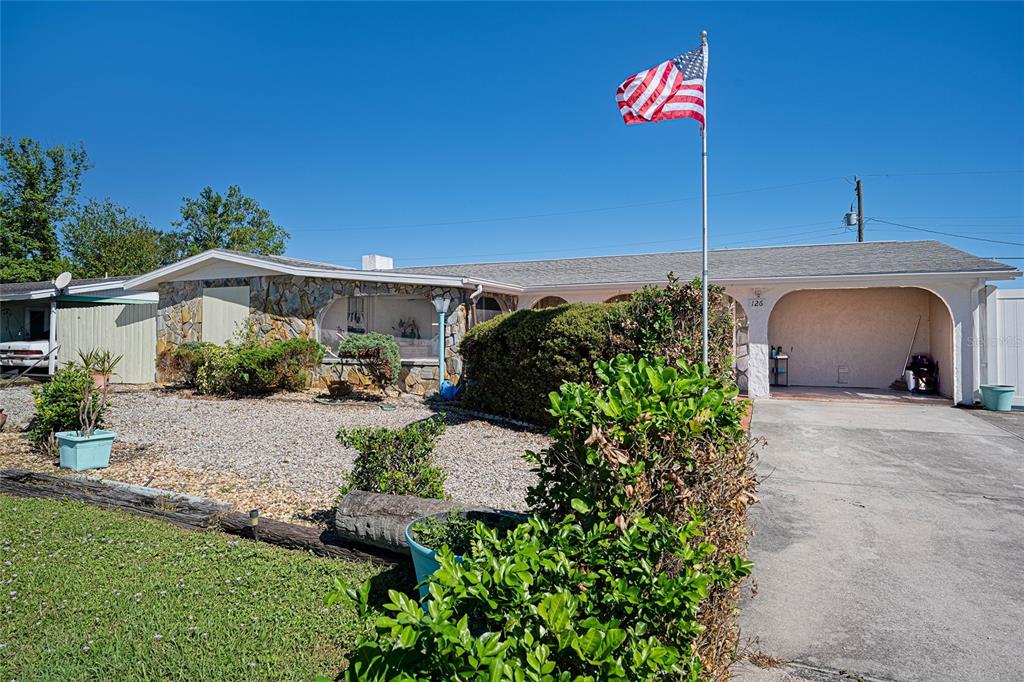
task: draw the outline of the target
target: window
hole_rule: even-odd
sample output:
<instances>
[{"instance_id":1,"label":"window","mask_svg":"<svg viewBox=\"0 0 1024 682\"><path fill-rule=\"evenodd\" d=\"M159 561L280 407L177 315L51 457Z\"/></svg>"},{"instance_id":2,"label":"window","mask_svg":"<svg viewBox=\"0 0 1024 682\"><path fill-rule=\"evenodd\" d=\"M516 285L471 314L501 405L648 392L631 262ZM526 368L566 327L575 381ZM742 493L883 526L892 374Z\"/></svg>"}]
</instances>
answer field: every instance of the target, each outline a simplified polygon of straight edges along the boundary
<instances>
[{"instance_id":1,"label":"window","mask_svg":"<svg viewBox=\"0 0 1024 682\"><path fill-rule=\"evenodd\" d=\"M341 340L349 334L363 334L375 332L392 336L398 344L402 359L432 359L437 357L437 315L430 301L419 297L395 295L338 297L321 314L318 336L320 341L336 353Z\"/></svg>"},{"instance_id":2,"label":"window","mask_svg":"<svg viewBox=\"0 0 1024 682\"><path fill-rule=\"evenodd\" d=\"M29 308L26 311L27 327L29 334L29 340L44 340L49 338L49 310L45 309Z\"/></svg>"},{"instance_id":3,"label":"window","mask_svg":"<svg viewBox=\"0 0 1024 682\"><path fill-rule=\"evenodd\" d=\"M475 323L479 324L495 317L503 313L503 311L498 300L490 296L482 296L476 301L475 312Z\"/></svg>"}]
</instances>

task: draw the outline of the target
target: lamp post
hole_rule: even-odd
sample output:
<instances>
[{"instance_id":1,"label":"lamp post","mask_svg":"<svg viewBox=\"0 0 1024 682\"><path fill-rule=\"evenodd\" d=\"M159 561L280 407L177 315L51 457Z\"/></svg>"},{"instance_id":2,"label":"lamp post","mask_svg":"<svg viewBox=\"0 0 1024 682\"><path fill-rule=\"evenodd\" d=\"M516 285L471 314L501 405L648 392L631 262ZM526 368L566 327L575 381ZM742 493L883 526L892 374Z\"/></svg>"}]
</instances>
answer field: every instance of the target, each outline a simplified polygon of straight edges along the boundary
<instances>
[{"instance_id":1,"label":"lamp post","mask_svg":"<svg viewBox=\"0 0 1024 682\"><path fill-rule=\"evenodd\" d=\"M445 317L451 302L451 297L446 293L437 295L432 298L432 303L439 317L438 352L439 369L438 370L438 392L440 394L446 382L445 377L446 373L445 368Z\"/></svg>"}]
</instances>

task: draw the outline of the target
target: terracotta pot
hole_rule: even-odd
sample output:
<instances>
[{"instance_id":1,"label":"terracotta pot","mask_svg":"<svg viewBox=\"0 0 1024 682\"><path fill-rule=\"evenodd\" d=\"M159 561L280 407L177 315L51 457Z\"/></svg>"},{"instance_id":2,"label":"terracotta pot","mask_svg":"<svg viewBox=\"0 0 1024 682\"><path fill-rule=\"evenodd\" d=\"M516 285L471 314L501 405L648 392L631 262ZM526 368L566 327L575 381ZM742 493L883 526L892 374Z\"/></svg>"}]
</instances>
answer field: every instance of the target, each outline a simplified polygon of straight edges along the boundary
<instances>
[{"instance_id":1,"label":"terracotta pot","mask_svg":"<svg viewBox=\"0 0 1024 682\"><path fill-rule=\"evenodd\" d=\"M110 375L97 372L93 372L92 377L93 375L94 386L98 389L102 390L110 381Z\"/></svg>"}]
</instances>

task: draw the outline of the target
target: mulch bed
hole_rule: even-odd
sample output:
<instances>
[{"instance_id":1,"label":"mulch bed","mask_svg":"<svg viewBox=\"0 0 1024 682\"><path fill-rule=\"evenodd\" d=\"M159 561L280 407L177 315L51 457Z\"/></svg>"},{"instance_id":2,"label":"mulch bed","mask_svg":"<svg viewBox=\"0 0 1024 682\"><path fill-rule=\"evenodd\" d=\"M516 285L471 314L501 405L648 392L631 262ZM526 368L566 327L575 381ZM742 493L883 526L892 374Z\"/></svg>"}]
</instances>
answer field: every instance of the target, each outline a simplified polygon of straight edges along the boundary
<instances>
[{"instance_id":1,"label":"mulch bed","mask_svg":"<svg viewBox=\"0 0 1024 682\"><path fill-rule=\"evenodd\" d=\"M57 459L34 448L25 435L20 433L0 433L0 469L16 468L60 476L74 476L112 480L228 502L242 510L259 509L261 514L278 520L304 522L313 525L322 525L334 500L301 495L286 487L224 471L207 471L179 466L161 458L155 447L114 441L109 468L79 472L59 468Z\"/></svg>"}]
</instances>

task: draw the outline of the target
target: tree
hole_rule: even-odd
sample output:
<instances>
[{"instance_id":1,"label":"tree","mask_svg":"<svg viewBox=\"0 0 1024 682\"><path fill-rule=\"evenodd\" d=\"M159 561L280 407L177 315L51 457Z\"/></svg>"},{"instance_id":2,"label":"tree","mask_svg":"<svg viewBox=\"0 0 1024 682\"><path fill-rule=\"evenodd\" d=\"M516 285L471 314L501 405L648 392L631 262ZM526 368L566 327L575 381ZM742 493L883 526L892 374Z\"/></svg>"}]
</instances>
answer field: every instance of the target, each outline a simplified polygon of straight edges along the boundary
<instances>
[{"instance_id":1,"label":"tree","mask_svg":"<svg viewBox=\"0 0 1024 682\"><path fill-rule=\"evenodd\" d=\"M182 258L210 249L229 249L269 255L278 255L284 252L285 241L290 235L271 220L270 214L253 199L244 195L236 184L228 188L226 198L209 186L205 187L197 198L189 197L183 198L181 209L182 219L171 224L181 230L176 233Z\"/></svg>"},{"instance_id":2,"label":"tree","mask_svg":"<svg viewBox=\"0 0 1024 682\"><path fill-rule=\"evenodd\" d=\"M107 198L102 201L92 199L78 210L62 231L63 247L70 261L71 271L78 277L95 277L133 275L147 272L174 261L176 254L173 236L152 227L144 216L130 215L128 210Z\"/></svg>"},{"instance_id":3,"label":"tree","mask_svg":"<svg viewBox=\"0 0 1024 682\"><path fill-rule=\"evenodd\" d=\"M64 268L60 255L57 229L70 215L74 208L83 173L90 168L86 151L81 144L73 147L58 146L45 150L37 141L26 137L16 141L11 137L2 137L0 143L0 282L39 281L52 278Z\"/></svg>"}]
</instances>

